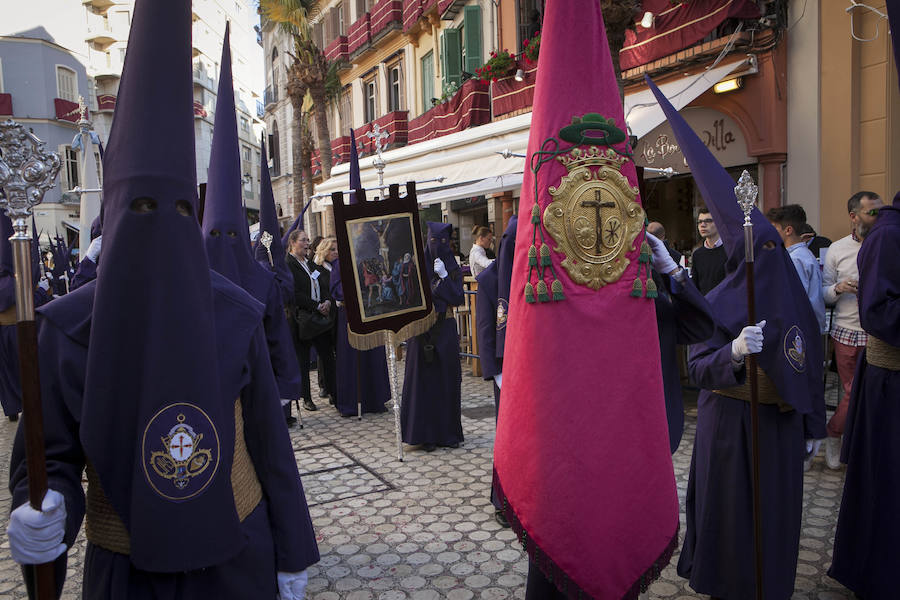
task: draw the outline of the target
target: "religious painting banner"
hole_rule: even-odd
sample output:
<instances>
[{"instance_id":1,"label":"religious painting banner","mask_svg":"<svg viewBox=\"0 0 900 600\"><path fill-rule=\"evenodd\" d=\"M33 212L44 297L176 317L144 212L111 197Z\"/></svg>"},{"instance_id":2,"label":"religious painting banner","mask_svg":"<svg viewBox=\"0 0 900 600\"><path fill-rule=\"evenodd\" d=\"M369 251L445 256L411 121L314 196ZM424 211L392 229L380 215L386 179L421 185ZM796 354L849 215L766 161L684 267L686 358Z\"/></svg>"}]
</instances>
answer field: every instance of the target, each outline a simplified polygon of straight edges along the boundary
<instances>
[{"instance_id":1,"label":"religious painting banner","mask_svg":"<svg viewBox=\"0 0 900 600\"><path fill-rule=\"evenodd\" d=\"M386 344L388 332L396 333L401 340L426 332L433 324L436 316L432 309L431 291L423 262L423 246L414 182L408 182L406 196L400 197L398 185L390 185L388 197L381 201L365 201L365 189L355 191L358 202L345 206L342 192L332 194L338 248L348 324L348 337L351 345L358 350L367 350Z\"/></svg>"}]
</instances>

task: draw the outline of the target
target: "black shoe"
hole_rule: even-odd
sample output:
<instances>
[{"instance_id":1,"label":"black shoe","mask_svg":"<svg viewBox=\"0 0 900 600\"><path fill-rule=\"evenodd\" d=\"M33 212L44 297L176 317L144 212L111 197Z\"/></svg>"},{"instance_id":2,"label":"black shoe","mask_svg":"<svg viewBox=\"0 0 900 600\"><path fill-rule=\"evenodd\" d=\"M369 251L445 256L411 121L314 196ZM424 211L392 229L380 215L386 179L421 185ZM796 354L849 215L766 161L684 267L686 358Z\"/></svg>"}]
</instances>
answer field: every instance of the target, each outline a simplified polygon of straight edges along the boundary
<instances>
[{"instance_id":1,"label":"black shoe","mask_svg":"<svg viewBox=\"0 0 900 600\"><path fill-rule=\"evenodd\" d=\"M454 449L456 449L460 447L460 443L458 442L453 442L455 443L447 444L446 447Z\"/></svg>"},{"instance_id":2,"label":"black shoe","mask_svg":"<svg viewBox=\"0 0 900 600\"><path fill-rule=\"evenodd\" d=\"M17 422L19 418L19 416L18 414L15 414L8 416L8 420L11 422Z\"/></svg>"},{"instance_id":3,"label":"black shoe","mask_svg":"<svg viewBox=\"0 0 900 600\"><path fill-rule=\"evenodd\" d=\"M427 444L422 444L422 449L426 452L432 452L436 450L436 445L434 444L429 443Z\"/></svg>"},{"instance_id":4,"label":"black shoe","mask_svg":"<svg viewBox=\"0 0 900 600\"><path fill-rule=\"evenodd\" d=\"M510 528L510 525L502 510L495 510L495 519L498 524L505 528Z\"/></svg>"},{"instance_id":5,"label":"black shoe","mask_svg":"<svg viewBox=\"0 0 900 600\"><path fill-rule=\"evenodd\" d=\"M332 394L327 394L326 397L328 397L329 401L329 402L332 406L336 406L336 399L334 395Z\"/></svg>"},{"instance_id":6,"label":"black shoe","mask_svg":"<svg viewBox=\"0 0 900 600\"><path fill-rule=\"evenodd\" d=\"M288 427L291 427L297 423L297 418L292 416L287 416L286 418L286 422Z\"/></svg>"},{"instance_id":7,"label":"black shoe","mask_svg":"<svg viewBox=\"0 0 900 600\"><path fill-rule=\"evenodd\" d=\"M317 406L313 403L313 401L309 399L305 399L302 404L303 408L304 408L309 411L316 411L318 410Z\"/></svg>"},{"instance_id":8,"label":"black shoe","mask_svg":"<svg viewBox=\"0 0 900 600\"><path fill-rule=\"evenodd\" d=\"M327 398L329 395L327 391L323 388L320 387L318 393L318 397L322 399Z\"/></svg>"}]
</instances>

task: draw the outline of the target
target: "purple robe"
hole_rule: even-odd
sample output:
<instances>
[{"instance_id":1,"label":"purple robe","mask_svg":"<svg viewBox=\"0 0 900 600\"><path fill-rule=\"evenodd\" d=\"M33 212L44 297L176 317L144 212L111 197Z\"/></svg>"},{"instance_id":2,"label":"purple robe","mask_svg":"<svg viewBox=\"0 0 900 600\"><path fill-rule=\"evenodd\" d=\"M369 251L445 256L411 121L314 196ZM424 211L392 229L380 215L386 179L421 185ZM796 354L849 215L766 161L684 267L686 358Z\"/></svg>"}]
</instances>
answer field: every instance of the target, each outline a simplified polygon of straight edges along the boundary
<instances>
[{"instance_id":1,"label":"purple robe","mask_svg":"<svg viewBox=\"0 0 900 600\"><path fill-rule=\"evenodd\" d=\"M20 381L16 325L0 326L0 405L5 416L12 418L22 412L22 403ZM40 307L53 299L41 289L37 289L34 294L35 307ZM14 306L14 296L10 296L13 300L5 307ZM3 279L7 275L0 275ZM8 280L13 281L10 275Z\"/></svg>"},{"instance_id":2,"label":"purple robe","mask_svg":"<svg viewBox=\"0 0 900 600\"><path fill-rule=\"evenodd\" d=\"M844 437L842 459L848 464L834 545L833 562L828 574L861 597L874 599L896 597L896 573L899 562L897 545L900 534L900 382L900 371L869 365L865 351L855 373ZM897 259L900 249L900 194L891 206L882 208L876 224L864 241L857 258L859 269L859 288L858 295L861 324L866 333L900 349L900 264Z\"/></svg>"},{"instance_id":3,"label":"purple robe","mask_svg":"<svg viewBox=\"0 0 900 600\"><path fill-rule=\"evenodd\" d=\"M350 345L348 336L346 308L340 305L337 315L336 338L336 409L344 416L352 416L357 414L357 394L361 393L362 412L367 413L378 413L388 411L384 404L391 399L391 394L384 348L378 348L367 351L358 351ZM330 290L334 300L342 303L344 299L339 264L335 262L331 271Z\"/></svg>"},{"instance_id":4,"label":"purple robe","mask_svg":"<svg viewBox=\"0 0 900 600\"><path fill-rule=\"evenodd\" d=\"M298 572L319 560L316 540L277 394L262 327L262 307L234 284L211 271L214 299L215 324L218 339L234 341L218 345L223 411L233 412L234 398L241 398L245 441L263 491L263 500L238 527L245 544L233 558L205 569L176 573L155 573L137 569L127 556L109 551L89 542L85 560L84 599L118 598L141 599L276 597L276 571ZM65 497L67 520L64 542L72 546L85 514L85 499L81 481L86 459L80 440L82 408L95 283L91 283L41 309L39 344L41 380L49 486ZM10 467L10 488L14 507L28 501L22 430L21 426L16 435ZM220 508L222 520L230 519L235 506L231 503ZM192 537L192 531L170 532L174 540ZM152 514L133 515L132 519L156 522ZM65 555L57 560L58 574L64 576Z\"/></svg>"},{"instance_id":5,"label":"purple robe","mask_svg":"<svg viewBox=\"0 0 900 600\"><path fill-rule=\"evenodd\" d=\"M463 441L461 418L461 368L458 330L451 307L463 304L462 272L449 247L450 224L429 223L430 240L425 255L425 270L431 282L434 309L439 319L427 333L408 339L401 412L402 440L408 444L428 444L455 446ZM441 280L433 271L434 258L441 258L448 272L448 276Z\"/></svg>"},{"instance_id":6,"label":"purple robe","mask_svg":"<svg viewBox=\"0 0 900 600\"><path fill-rule=\"evenodd\" d=\"M70 284L70 292L78 288L95 279L97 275L97 264L89 258L84 258L79 264Z\"/></svg>"}]
</instances>

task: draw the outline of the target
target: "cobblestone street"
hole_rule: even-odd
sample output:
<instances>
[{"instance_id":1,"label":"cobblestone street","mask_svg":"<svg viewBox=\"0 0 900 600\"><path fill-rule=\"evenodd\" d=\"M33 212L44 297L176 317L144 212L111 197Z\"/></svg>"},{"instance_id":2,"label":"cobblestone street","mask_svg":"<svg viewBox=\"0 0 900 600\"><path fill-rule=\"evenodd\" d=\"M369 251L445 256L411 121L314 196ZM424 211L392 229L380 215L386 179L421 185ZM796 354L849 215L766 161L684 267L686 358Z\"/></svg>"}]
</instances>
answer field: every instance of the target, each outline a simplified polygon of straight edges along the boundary
<instances>
[{"instance_id":1,"label":"cobblestone street","mask_svg":"<svg viewBox=\"0 0 900 600\"><path fill-rule=\"evenodd\" d=\"M302 411L304 429L292 428L291 434L323 560L311 569L307 598L315 600L485 599L523 598L528 561L513 533L495 523L489 497L494 419L492 391L488 383L469 375L463 372L463 427L467 441L459 450L440 448L432 454L408 448L403 462L397 461L392 412L364 418L363 422L342 418L324 401L317 401L319 412ZM843 470L833 472L825 466L823 449L804 478L804 507L795 599L835 600L852 597L850 593L827 576L843 482ZM683 510L696 418L695 404L690 402L685 435L674 462L680 501ZM0 600L26 598L18 567L10 558L5 533L0 551ZM651 598L699 598L675 572L678 552L650 591ZM5 420L0 425L0 470L4 483L0 498L0 511L6 516L11 508L6 486L10 448L16 425ZM79 598L85 542L82 534L71 551L64 599ZM681 531L684 535L685 519L681 514Z\"/></svg>"}]
</instances>

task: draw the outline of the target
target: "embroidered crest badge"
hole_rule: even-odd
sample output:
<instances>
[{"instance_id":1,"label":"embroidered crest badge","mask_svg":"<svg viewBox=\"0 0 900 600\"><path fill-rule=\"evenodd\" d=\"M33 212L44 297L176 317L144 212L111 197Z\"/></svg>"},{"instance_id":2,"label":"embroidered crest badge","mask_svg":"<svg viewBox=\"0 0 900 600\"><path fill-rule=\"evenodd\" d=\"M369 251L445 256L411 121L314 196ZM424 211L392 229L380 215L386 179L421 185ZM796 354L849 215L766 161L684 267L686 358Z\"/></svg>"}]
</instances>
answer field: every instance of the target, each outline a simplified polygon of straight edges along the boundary
<instances>
[{"instance_id":1,"label":"embroidered crest badge","mask_svg":"<svg viewBox=\"0 0 900 600\"><path fill-rule=\"evenodd\" d=\"M176 403L163 408L150 419L143 436L142 454L145 476L153 489L161 496L169 500L182 501L200 494L212 480L216 473L220 457L219 438L215 426L205 412L197 406L186 403Z\"/></svg>"},{"instance_id":2,"label":"embroidered crest badge","mask_svg":"<svg viewBox=\"0 0 900 600\"><path fill-rule=\"evenodd\" d=\"M792 326L788 331L783 341L784 353L789 363L793 369L799 373L805 372L806 354L805 343L799 326Z\"/></svg>"},{"instance_id":3,"label":"embroidered crest badge","mask_svg":"<svg viewBox=\"0 0 900 600\"><path fill-rule=\"evenodd\" d=\"M508 316L508 301L503 298L499 298L496 313L496 328L498 331L503 329L506 327Z\"/></svg>"},{"instance_id":4,"label":"embroidered crest badge","mask_svg":"<svg viewBox=\"0 0 900 600\"><path fill-rule=\"evenodd\" d=\"M573 281L596 290L620 279L630 262L625 254L633 249L633 243L642 230L645 212L636 201L639 189L631 186L620 168L629 159L608 148L602 149L597 146L589 146L585 149L577 147L556 159L569 170L557 187L550 186L548 190L553 200L544 211L544 225L557 244L555 250L565 255L562 264Z\"/></svg>"}]
</instances>

